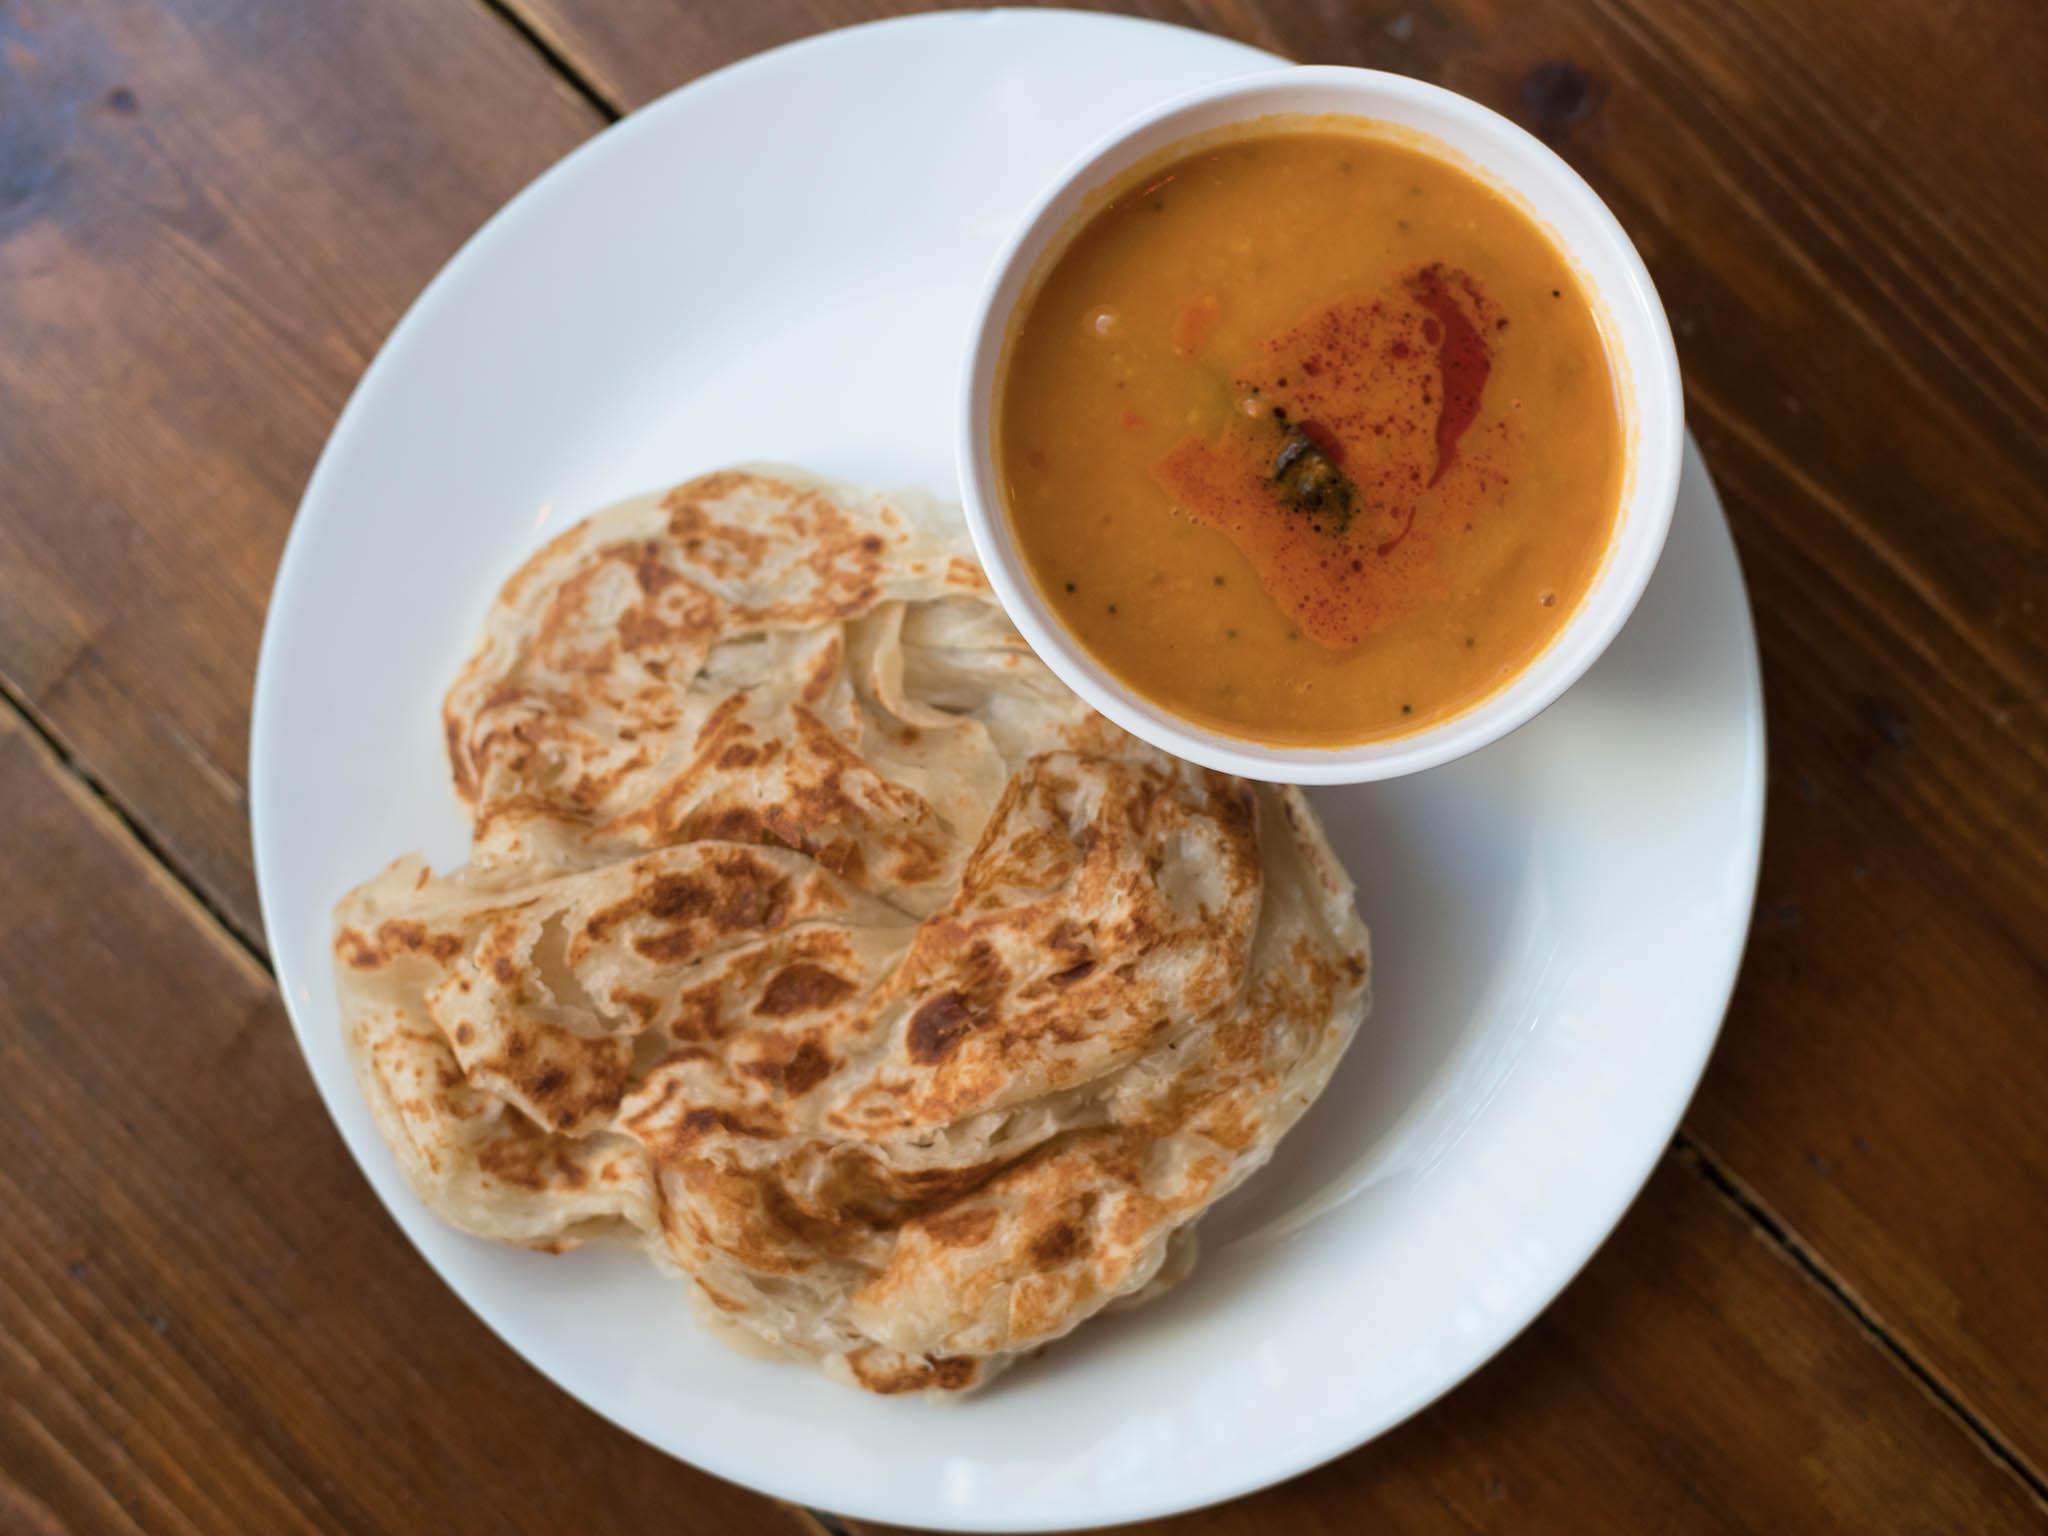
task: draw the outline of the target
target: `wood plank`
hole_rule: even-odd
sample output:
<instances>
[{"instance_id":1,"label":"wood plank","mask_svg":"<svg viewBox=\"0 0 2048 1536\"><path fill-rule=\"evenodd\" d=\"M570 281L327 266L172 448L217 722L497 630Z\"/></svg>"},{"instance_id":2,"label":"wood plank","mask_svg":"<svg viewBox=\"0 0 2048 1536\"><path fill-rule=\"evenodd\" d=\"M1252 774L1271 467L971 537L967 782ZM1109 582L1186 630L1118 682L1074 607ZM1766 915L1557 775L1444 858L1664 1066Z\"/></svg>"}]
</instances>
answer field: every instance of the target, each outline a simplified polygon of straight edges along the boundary
<instances>
[{"instance_id":1,"label":"wood plank","mask_svg":"<svg viewBox=\"0 0 2048 1536\"><path fill-rule=\"evenodd\" d=\"M1366 65L1429 78L1490 104L1544 135L1596 185L1642 248L1673 318L1686 371L1690 417L1727 499L1757 611L1768 698L1773 790L1756 944L1714 1066L1688 1122L1701 1144L1836 1271L1847 1288L2040 1472L2048 1465L2048 1232L2013 1215L2048 1203L2048 1051L2048 558L2048 315L2037 294L2048 245L2048 117L2038 109L2048 45L2036 0L1985 0L1960 17L1900 0L1665 4L1646 0L1389 0L1369 8L1163 0L1110 7L1203 26L1309 61ZM806 0L721 9L660 0L515 0L537 29L620 105L633 106L703 70L817 27L927 6Z\"/></svg>"},{"instance_id":2,"label":"wood plank","mask_svg":"<svg viewBox=\"0 0 2048 1536\"><path fill-rule=\"evenodd\" d=\"M763 0L743 5L708 5L689 0L508 0L509 7L601 96L622 111L631 111L697 76L762 51L824 31L890 17L978 7L947 0ZM1374 24L1363 17L1345 19L1342 8L1322 7L1325 17L1310 16L1312 7L1233 0L1015 0L1022 9L1037 6L1122 12L1222 33L1299 58L1328 62L1351 62L1290 48L1290 37L1313 42L1324 36L1344 37Z\"/></svg>"},{"instance_id":3,"label":"wood plank","mask_svg":"<svg viewBox=\"0 0 2048 1536\"><path fill-rule=\"evenodd\" d=\"M1695 422L1729 498L1760 613L1773 720L1773 820L1757 949L1692 1124L1699 1138L1970 1406L2042 1467L2048 1343L2038 1285L2048 1238L2010 1216L2042 1201L2045 962L2042 487L2048 451L2033 432L2048 375L2027 276L2048 265L2045 134L2032 83L2048 74L2048 36L2023 0L1984 0L1964 28L1921 8L1810 0L1793 9L1473 0L1355 10L1219 2L1144 7L1312 58L1374 64L1440 79L1540 127L1597 183L1644 247L1680 329ZM244 929L253 929L239 801L247 673L269 572L299 486L347 384L411 293L470 225L595 121L480 9L458 0L356 5L39 0L0 20L0 673ZM820 0L713 9L646 0L532 0L534 25L627 103L768 42L893 7ZM608 27L631 46L596 55Z\"/></svg>"},{"instance_id":4,"label":"wood plank","mask_svg":"<svg viewBox=\"0 0 2048 1536\"><path fill-rule=\"evenodd\" d=\"M12 1532L118 1532L662 1531L797 1533L807 1529L781 1507L669 1460L573 1404L501 1345L423 1265L376 1203L319 1105L269 979L10 714L0 710L0 846L9 852L0 894L0 1381L0 1527Z\"/></svg>"},{"instance_id":5,"label":"wood plank","mask_svg":"<svg viewBox=\"0 0 2048 1536\"><path fill-rule=\"evenodd\" d=\"M1404 1536L1687 1533L2038 1531L2045 1510L2011 1473L1978 1452L1962 1429L1802 1271L1792 1266L1681 1153L1671 1155L1603 1253L1526 1334L1455 1394L1369 1446L1285 1485L1192 1516L1117 1529L1191 1536L1398 1531ZM849 1521L854 1536L879 1536L885 1527Z\"/></svg>"},{"instance_id":6,"label":"wood plank","mask_svg":"<svg viewBox=\"0 0 2048 1536\"><path fill-rule=\"evenodd\" d=\"M0 675L248 936L258 935L243 793L249 684L271 579L299 493L347 391L405 305L484 217L601 123L512 29L471 0L26 0L0 9L0 527Z\"/></svg>"}]
</instances>

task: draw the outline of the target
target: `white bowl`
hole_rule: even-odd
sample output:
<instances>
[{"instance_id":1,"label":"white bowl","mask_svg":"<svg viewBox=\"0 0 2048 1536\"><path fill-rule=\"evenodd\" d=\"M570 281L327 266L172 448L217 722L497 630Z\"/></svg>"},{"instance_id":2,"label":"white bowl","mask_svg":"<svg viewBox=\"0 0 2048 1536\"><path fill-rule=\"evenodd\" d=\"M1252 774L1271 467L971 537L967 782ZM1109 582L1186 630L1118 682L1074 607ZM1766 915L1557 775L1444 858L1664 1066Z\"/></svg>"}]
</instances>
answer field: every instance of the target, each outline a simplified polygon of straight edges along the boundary
<instances>
[{"instance_id":1,"label":"white bowl","mask_svg":"<svg viewBox=\"0 0 2048 1536\"><path fill-rule=\"evenodd\" d=\"M1508 119L1452 92L1398 75L1343 67L1293 67L1200 88L1147 113L1098 143L1054 183L1003 250L984 293L971 341L958 431L962 499L977 551L1004 606L1024 637L1064 682L1105 715L1154 746L1207 766L1260 779L1301 783L1345 783L1389 778L1444 764L1503 737L1538 714L1581 677L1622 628L1647 584L1666 540L1677 490L1684 434L1681 383L1668 321L1638 253L1606 205L1559 156ZM1589 591L1552 642L1509 684L1456 716L1394 738L1336 747L1269 745L1209 730L1143 697L1094 660L1054 613L1025 565L1005 508L992 445L995 389L1011 319L1102 193L1134 166L1191 139L1270 116L1338 114L1379 120L1419 134L1517 199L1561 246L1590 290L1619 379L1627 457L1623 504L1614 537Z\"/></svg>"}]
</instances>

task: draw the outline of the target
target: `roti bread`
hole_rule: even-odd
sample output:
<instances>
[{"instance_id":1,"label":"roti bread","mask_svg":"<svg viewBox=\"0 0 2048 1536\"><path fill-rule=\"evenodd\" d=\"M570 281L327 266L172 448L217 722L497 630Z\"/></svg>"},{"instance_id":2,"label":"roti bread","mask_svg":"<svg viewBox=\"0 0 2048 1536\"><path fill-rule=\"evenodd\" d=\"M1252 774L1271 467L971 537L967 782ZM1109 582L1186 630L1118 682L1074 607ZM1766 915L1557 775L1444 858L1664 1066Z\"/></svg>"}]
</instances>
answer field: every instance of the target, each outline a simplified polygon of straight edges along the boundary
<instances>
[{"instance_id":1,"label":"roti bread","mask_svg":"<svg viewBox=\"0 0 2048 1536\"><path fill-rule=\"evenodd\" d=\"M996 605L950 512L922 498L854 491L788 468L725 471L603 511L549 544L506 583L443 709L452 776L474 822L472 863L444 877L405 857L339 902L333 943L345 1026L364 1093L412 1186L439 1215L472 1234L559 1251L594 1239L630 1242L682 1276L705 1317L875 1392L965 1390L1110 1305L1149 1298L1187 1269L1196 1217L1260 1166L1327 1081L1368 1008L1370 950L1349 886L1301 793L1198 769L1149 748L1090 711L1031 654Z\"/></svg>"}]
</instances>

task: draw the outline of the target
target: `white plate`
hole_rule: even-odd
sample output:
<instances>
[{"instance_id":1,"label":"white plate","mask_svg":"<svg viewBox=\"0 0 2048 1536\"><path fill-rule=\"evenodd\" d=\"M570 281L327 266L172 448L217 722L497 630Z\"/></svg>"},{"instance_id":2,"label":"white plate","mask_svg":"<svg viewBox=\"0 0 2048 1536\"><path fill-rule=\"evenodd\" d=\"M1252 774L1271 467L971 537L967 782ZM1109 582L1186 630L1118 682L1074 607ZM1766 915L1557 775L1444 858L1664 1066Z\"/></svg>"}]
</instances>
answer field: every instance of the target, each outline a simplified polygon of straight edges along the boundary
<instances>
[{"instance_id":1,"label":"white plate","mask_svg":"<svg viewBox=\"0 0 2048 1536\"><path fill-rule=\"evenodd\" d=\"M466 839L441 756L436 705L500 579L548 533L612 498L736 459L782 457L857 480L953 487L953 403L971 303L998 242L1061 163L1121 119L1191 85L1274 63L1271 57L1188 31L1108 18L1023 12L940 16L839 32L749 61L667 97L573 155L506 207L430 286L364 377L310 483L278 577L258 674L250 771L254 849L271 949L301 1043L337 1125L396 1221L467 1303L544 1374L629 1431L712 1472L795 1501L901 1523L999 1531L1110 1523L1200 1506L1288 1476L1376 1435L1462 1379L1531 1320L1610 1231L1665 1145L1712 1046L1746 931L1761 833L1762 736L1754 644L1733 551L1708 478L1690 454L1669 552L1636 617L1601 665L1547 714L1498 746L1435 773L1318 797L1376 936L1378 1008L1325 1096L1265 1172L1210 1217L1193 1281L1153 1307L1096 1323L964 1404L863 1398L798 1366L743 1357L701 1333L672 1285L623 1253L549 1258L478 1243L442 1227L407 1192L358 1098L341 1047L327 959L328 908L343 890L407 848L459 863Z\"/></svg>"}]
</instances>

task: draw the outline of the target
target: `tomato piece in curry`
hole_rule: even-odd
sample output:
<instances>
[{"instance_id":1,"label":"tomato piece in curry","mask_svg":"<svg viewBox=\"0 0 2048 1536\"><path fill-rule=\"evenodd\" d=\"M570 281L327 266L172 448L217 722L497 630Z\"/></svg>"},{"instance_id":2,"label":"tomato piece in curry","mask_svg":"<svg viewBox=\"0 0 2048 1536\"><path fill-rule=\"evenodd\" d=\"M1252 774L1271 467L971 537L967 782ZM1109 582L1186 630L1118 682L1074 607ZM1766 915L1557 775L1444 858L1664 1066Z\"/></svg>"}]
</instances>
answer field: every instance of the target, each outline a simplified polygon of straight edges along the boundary
<instances>
[{"instance_id":1,"label":"tomato piece in curry","mask_svg":"<svg viewBox=\"0 0 2048 1536\"><path fill-rule=\"evenodd\" d=\"M1278 743L1336 745L1401 734L1465 710L1513 679L1557 634L1596 576L1616 524L1624 469L1624 424L1596 312L1569 260L1523 209L1469 171L1371 124L1317 119L1312 127L1249 133L1155 168L1089 218L1056 257L1011 328L1001 373L996 440L1008 511L1027 562L1053 609L1099 662L1147 697L1212 730Z\"/></svg>"}]
</instances>

